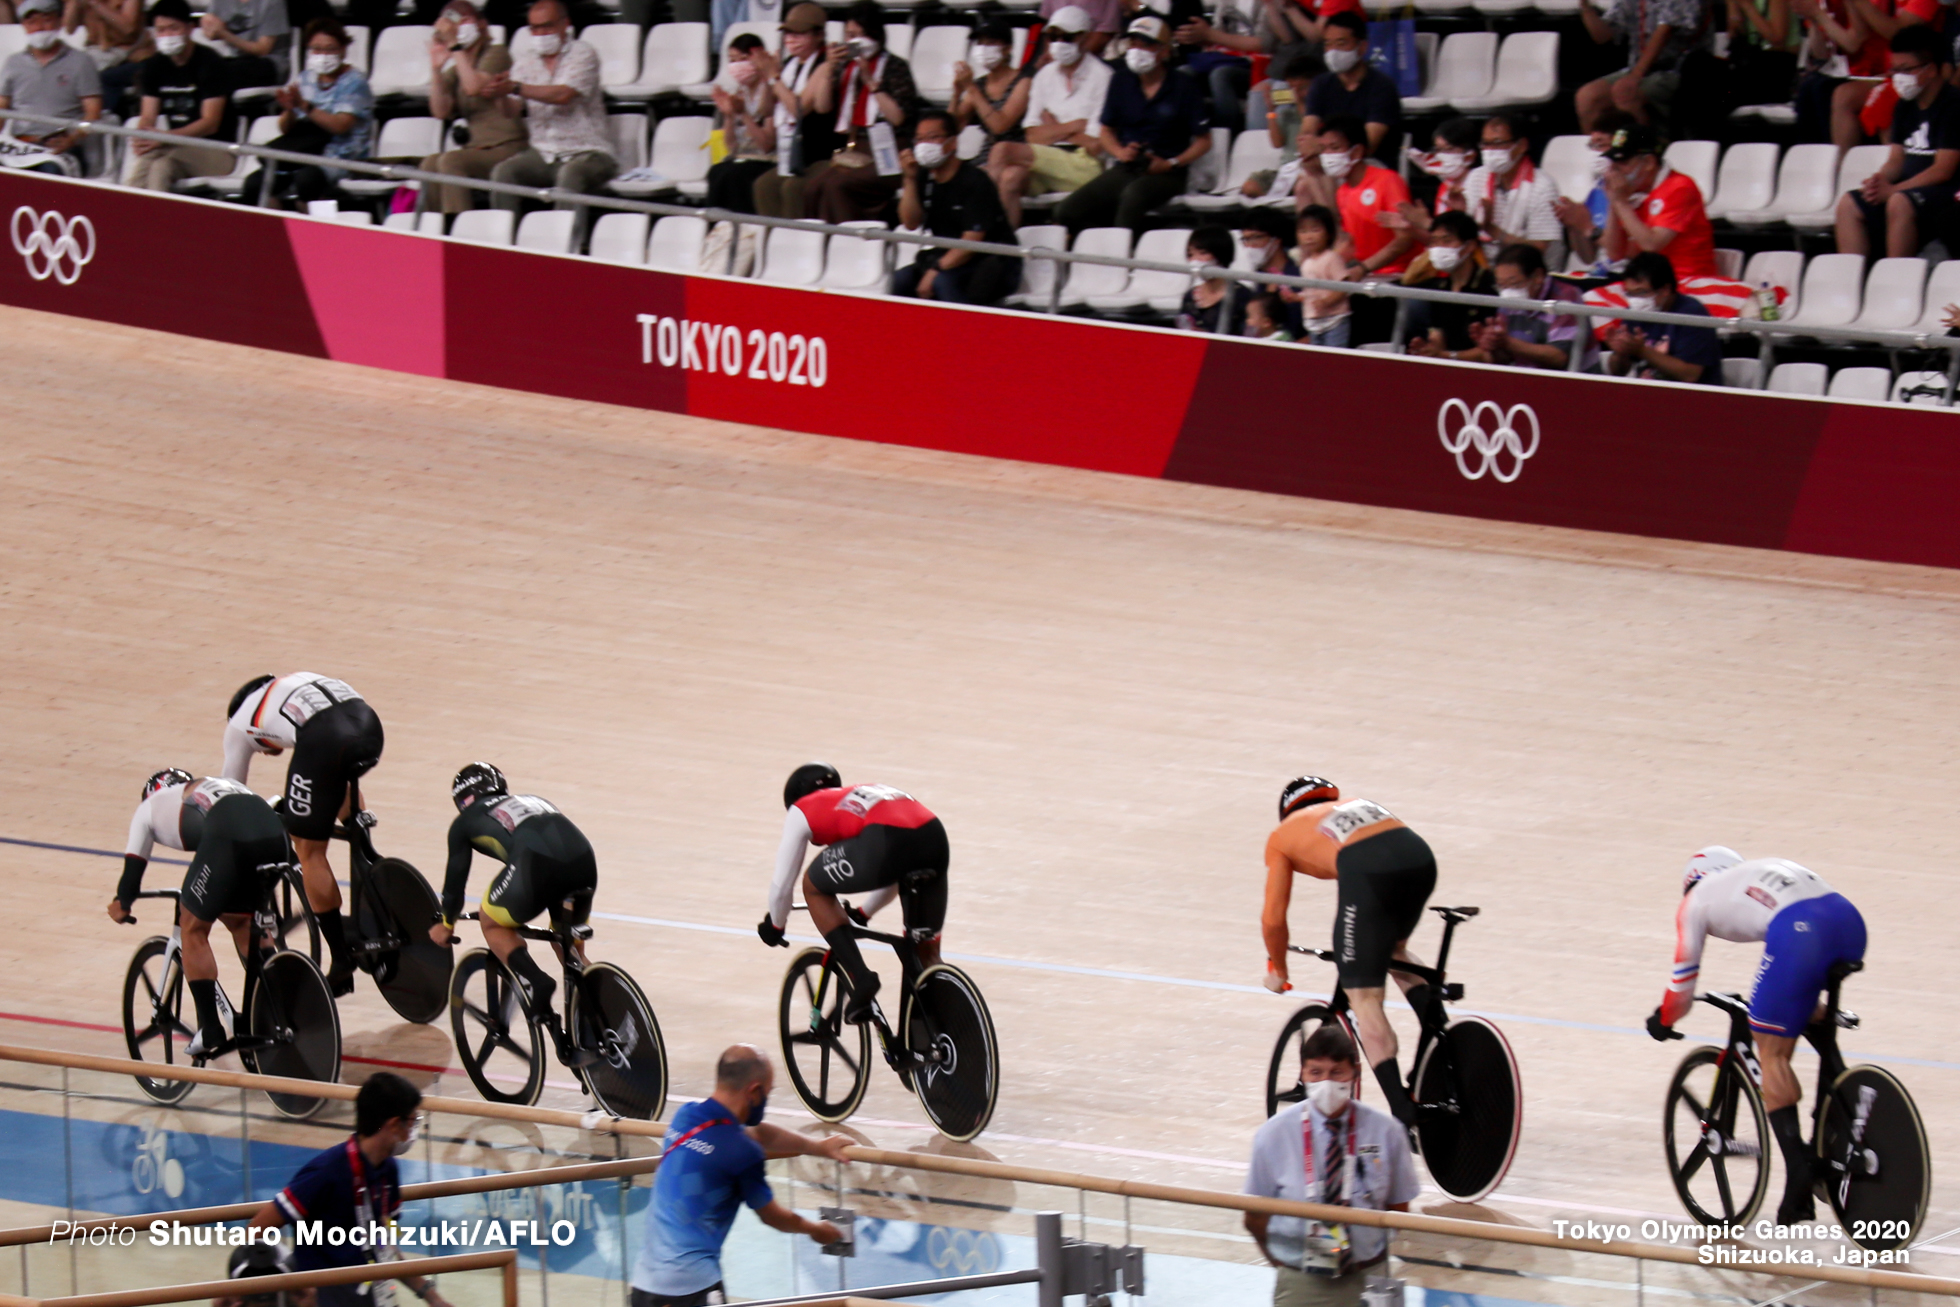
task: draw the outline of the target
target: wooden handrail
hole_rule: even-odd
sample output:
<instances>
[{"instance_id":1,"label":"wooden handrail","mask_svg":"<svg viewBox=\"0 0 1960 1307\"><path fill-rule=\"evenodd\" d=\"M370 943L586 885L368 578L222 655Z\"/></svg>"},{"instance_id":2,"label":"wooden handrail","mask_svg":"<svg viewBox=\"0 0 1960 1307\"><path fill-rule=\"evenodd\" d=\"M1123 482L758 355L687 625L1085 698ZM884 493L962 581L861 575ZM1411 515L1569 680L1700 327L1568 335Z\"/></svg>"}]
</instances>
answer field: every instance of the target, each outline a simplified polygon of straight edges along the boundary
<instances>
[{"instance_id":1,"label":"wooden handrail","mask_svg":"<svg viewBox=\"0 0 1960 1307\"><path fill-rule=\"evenodd\" d=\"M893 1167L1082 1190L1164 1202L1459 1237L1494 1243L1557 1248L1561 1250L1700 1266L1700 1257L1694 1248L1623 1241L1592 1241L1560 1236L1546 1230L1416 1214L1337 1207L977 1160L852 1146L845 1151L851 1160ZM0 1059L239 1087L352 1099L357 1087L194 1068L160 1068L152 1063L0 1044ZM1960 1279L1870 1268L1779 1264L1739 1265L1724 1263L1707 1268L1960 1297ZM422 1100L425 1109L658 1137L666 1132L660 1123L603 1118L593 1126L579 1113L429 1096ZM533 1170L496 1177L496 1189L554 1182L539 1178L550 1172ZM21 1307L1 1296L0 1307ZM597 1163L618 1168L628 1163ZM467 1181L438 1182L457 1186Z\"/></svg>"},{"instance_id":2,"label":"wooden handrail","mask_svg":"<svg viewBox=\"0 0 1960 1307\"><path fill-rule=\"evenodd\" d=\"M503 1271L504 1307L517 1307L517 1253L506 1248L500 1251L427 1258L415 1258L356 1266L157 1287L146 1289L41 1298L0 1295L0 1307L141 1307L235 1296L247 1287L255 1295L315 1287L352 1284L381 1279L397 1279L501 1267Z\"/></svg>"}]
</instances>

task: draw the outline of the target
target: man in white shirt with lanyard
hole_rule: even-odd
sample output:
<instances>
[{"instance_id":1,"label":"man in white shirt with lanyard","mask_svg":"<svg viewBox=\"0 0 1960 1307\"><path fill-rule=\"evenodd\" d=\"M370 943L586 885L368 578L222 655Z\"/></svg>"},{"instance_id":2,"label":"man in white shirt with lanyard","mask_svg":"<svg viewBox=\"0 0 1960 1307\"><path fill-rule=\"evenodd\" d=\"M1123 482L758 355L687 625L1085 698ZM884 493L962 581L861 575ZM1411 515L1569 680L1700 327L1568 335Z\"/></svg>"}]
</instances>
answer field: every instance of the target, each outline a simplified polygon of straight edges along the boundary
<instances>
[{"instance_id":1,"label":"man in white shirt with lanyard","mask_svg":"<svg viewBox=\"0 0 1960 1307\"><path fill-rule=\"evenodd\" d=\"M1353 1043L1338 1026L1329 1024L1308 1037L1303 1050L1302 1080L1309 1090L1306 1101L1286 1106L1256 1132L1244 1193L1256 1196L1377 1210L1407 1211L1420 1186L1409 1148L1407 1130L1392 1116L1351 1100L1360 1073ZM1303 1218L1246 1213L1245 1227L1277 1270L1274 1307L1349 1307L1360 1302L1365 1281L1386 1260L1387 1232L1375 1226L1313 1223Z\"/></svg>"},{"instance_id":2,"label":"man in white shirt with lanyard","mask_svg":"<svg viewBox=\"0 0 1960 1307\"><path fill-rule=\"evenodd\" d=\"M1499 111L1483 123L1481 145L1481 166L1472 171L1463 185L1470 212L1479 224L1487 257L1494 261L1504 248L1517 244L1529 244L1543 253L1565 233L1554 206L1559 197L1555 180L1534 167L1520 117Z\"/></svg>"}]
</instances>

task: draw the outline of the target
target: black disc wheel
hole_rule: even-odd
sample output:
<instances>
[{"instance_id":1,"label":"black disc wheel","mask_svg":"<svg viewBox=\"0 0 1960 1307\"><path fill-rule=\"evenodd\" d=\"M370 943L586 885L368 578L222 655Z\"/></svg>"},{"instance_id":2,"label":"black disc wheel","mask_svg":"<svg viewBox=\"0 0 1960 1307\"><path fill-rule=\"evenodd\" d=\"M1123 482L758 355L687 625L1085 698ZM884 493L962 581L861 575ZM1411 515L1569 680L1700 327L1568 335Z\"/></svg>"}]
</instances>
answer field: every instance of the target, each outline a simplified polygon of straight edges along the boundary
<instances>
[{"instance_id":1,"label":"black disc wheel","mask_svg":"<svg viewBox=\"0 0 1960 1307\"><path fill-rule=\"evenodd\" d=\"M427 932L440 918L440 900L419 871L404 860L386 857L375 862L367 871L354 922L364 948L362 966L371 972L385 1000L403 1019L424 1024L437 1020L447 1004L454 961L452 949L433 943Z\"/></svg>"},{"instance_id":2,"label":"black disc wheel","mask_svg":"<svg viewBox=\"0 0 1960 1307\"><path fill-rule=\"evenodd\" d=\"M1667 1091L1664 1120L1664 1145L1671 1178L1684 1207L1696 1221L1705 1224L1747 1224L1761 1206L1770 1182L1772 1137L1760 1094L1750 1075L1719 1048L1705 1047L1692 1051L1679 1066Z\"/></svg>"},{"instance_id":3,"label":"black disc wheel","mask_svg":"<svg viewBox=\"0 0 1960 1307\"><path fill-rule=\"evenodd\" d=\"M924 970L906 1000L903 1026L908 1047L927 1059L913 1066L912 1085L929 1119L948 1138L961 1142L973 1139L986 1128L996 1105L1000 1073L997 1042L991 1017L977 985L958 968L942 964Z\"/></svg>"},{"instance_id":4,"label":"black disc wheel","mask_svg":"<svg viewBox=\"0 0 1960 1307\"><path fill-rule=\"evenodd\" d=\"M279 950L264 959L247 1005L246 1031L254 1041L249 1060L251 1068L264 1075L336 1083L340 1075L341 1035L337 1009L324 976L310 957L291 950ZM306 1119L319 1111L330 1100L291 1093L267 1092L274 1109L291 1119Z\"/></svg>"},{"instance_id":5,"label":"black disc wheel","mask_svg":"<svg viewBox=\"0 0 1960 1307\"><path fill-rule=\"evenodd\" d=\"M583 1069L585 1084L601 1107L615 1117L656 1120L664 1109L667 1085L667 1063L661 1032L650 1004L631 975L609 963L595 963L584 971L573 994L571 1009L572 1028L579 1045L599 1051L600 1060Z\"/></svg>"},{"instance_id":6,"label":"black disc wheel","mask_svg":"<svg viewBox=\"0 0 1960 1307\"><path fill-rule=\"evenodd\" d=\"M515 980L501 962L486 949L472 950L457 961L450 983L449 1002L452 1030L463 1067L480 1094L488 1101L532 1105L538 1101L543 1087L549 1037L524 1009Z\"/></svg>"},{"instance_id":7,"label":"black disc wheel","mask_svg":"<svg viewBox=\"0 0 1960 1307\"><path fill-rule=\"evenodd\" d=\"M283 874L274 893L274 907L277 915L275 929L277 946L306 954L318 965L321 961L321 941L318 924L305 896L303 879L296 867Z\"/></svg>"},{"instance_id":8,"label":"black disc wheel","mask_svg":"<svg viewBox=\"0 0 1960 1307\"><path fill-rule=\"evenodd\" d=\"M157 935L142 942L129 964L123 989L123 1025L130 1059L168 1065L192 1065L185 1048L195 1031L181 1019L186 996L181 967L169 954L169 940ZM193 1089L193 1081L136 1077L137 1085L151 1100L166 1104L178 1103Z\"/></svg>"},{"instance_id":9,"label":"black disc wheel","mask_svg":"<svg viewBox=\"0 0 1960 1307\"><path fill-rule=\"evenodd\" d=\"M1276 1041L1269 1065L1265 1096L1265 1110L1268 1118L1289 1104L1305 1101L1306 1092L1302 1071L1306 1041L1318 1030L1331 1024L1338 1025L1353 1042L1353 1032L1346 1020L1324 1005L1310 1004L1296 1011L1289 1019Z\"/></svg>"},{"instance_id":10,"label":"black disc wheel","mask_svg":"<svg viewBox=\"0 0 1960 1307\"><path fill-rule=\"evenodd\" d=\"M1521 1130L1523 1097L1516 1059L1499 1029L1481 1017L1463 1017L1451 1022L1425 1052L1417 1069L1413 1095L1417 1112L1416 1131L1424 1161L1438 1187L1458 1202L1477 1202L1498 1187L1514 1157Z\"/></svg>"},{"instance_id":11,"label":"black disc wheel","mask_svg":"<svg viewBox=\"0 0 1960 1307\"><path fill-rule=\"evenodd\" d=\"M786 1068L797 1095L807 1109L820 1120L832 1123L843 1121L858 1109L870 1081L871 1035L868 1023L851 1026L842 1019L850 994L849 982L840 971L825 973L825 949L808 948L793 958L782 986L779 1009L779 1031Z\"/></svg>"},{"instance_id":12,"label":"black disc wheel","mask_svg":"<svg viewBox=\"0 0 1960 1307\"><path fill-rule=\"evenodd\" d=\"M1924 1221L1930 1195L1931 1165L1926 1132L1916 1106L1903 1085L1888 1072L1872 1066L1858 1066L1841 1073L1826 1100L1817 1146L1826 1168L1826 1190L1845 1230L1855 1242L1870 1250L1902 1248L1914 1237Z\"/></svg>"}]
</instances>

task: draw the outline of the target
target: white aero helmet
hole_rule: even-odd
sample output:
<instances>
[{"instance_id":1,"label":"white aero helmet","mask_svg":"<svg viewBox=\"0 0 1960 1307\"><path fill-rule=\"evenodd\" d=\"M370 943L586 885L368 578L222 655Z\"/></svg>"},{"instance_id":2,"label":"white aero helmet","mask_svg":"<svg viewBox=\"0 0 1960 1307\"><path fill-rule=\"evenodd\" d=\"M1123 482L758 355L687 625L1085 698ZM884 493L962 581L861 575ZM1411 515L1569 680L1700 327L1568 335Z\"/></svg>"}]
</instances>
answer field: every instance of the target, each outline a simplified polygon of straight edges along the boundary
<instances>
[{"instance_id":1,"label":"white aero helmet","mask_svg":"<svg viewBox=\"0 0 1960 1307\"><path fill-rule=\"evenodd\" d=\"M1683 871L1683 893L1688 892L1697 883L1706 877L1739 864L1744 860L1739 853L1725 846L1711 845L1698 850L1688 861Z\"/></svg>"}]
</instances>

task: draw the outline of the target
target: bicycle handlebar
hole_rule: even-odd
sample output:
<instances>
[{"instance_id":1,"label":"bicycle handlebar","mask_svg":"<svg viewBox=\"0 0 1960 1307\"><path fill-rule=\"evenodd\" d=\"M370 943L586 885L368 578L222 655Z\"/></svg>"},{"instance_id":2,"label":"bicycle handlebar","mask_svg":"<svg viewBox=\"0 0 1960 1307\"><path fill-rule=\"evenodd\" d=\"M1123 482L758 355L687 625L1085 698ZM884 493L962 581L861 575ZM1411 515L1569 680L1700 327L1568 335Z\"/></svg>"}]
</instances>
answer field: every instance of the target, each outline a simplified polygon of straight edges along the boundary
<instances>
[{"instance_id":1,"label":"bicycle handlebar","mask_svg":"<svg viewBox=\"0 0 1960 1307\"><path fill-rule=\"evenodd\" d=\"M168 898L174 900L179 898L181 890L175 888L140 891L133 897L137 899L157 899ZM138 920L133 913L127 913L117 924L128 925L138 924Z\"/></svg>"}]
</instances>

